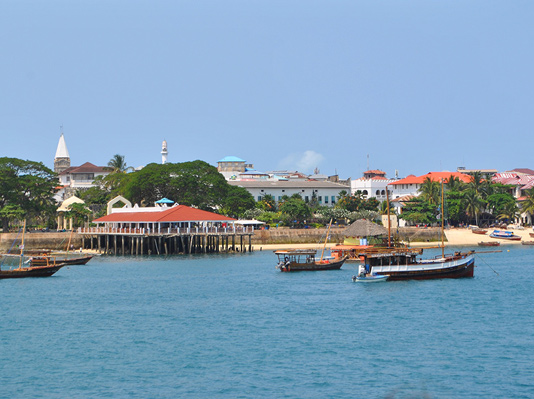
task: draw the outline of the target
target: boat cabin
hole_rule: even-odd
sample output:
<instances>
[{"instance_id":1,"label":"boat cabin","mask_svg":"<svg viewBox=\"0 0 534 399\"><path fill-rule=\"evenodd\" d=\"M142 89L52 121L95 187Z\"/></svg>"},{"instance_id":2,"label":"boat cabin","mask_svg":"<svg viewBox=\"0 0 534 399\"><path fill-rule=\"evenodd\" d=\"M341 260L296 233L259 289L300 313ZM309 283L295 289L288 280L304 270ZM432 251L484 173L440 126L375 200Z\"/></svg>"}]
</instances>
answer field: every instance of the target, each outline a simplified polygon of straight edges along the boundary
<instances>
[{"instance_id":1,"label":"boat cabin","mask_svg":"<svg viewBox=\"0 0 534 399\"><path fill-rule=\"evenodd\" d=\"M279 263L283 263L285 264L289 262L292 263L300 263L298 264L307 263L315 263L316 250L279 250L274 252L277 255Z\"/></svg>"},{"instance_id":2,"label":"boat cabin","mask_svg":"<svg viewBox=\"0 0 534 399\"><path fill-rule=\"evenodd\" d=\"M363 263L371 267L376 266L403 265L409 265L417 263L417 256L423 254L423 249L405 248L370 248L358 255Z\"/></svg>"}]
</instances>

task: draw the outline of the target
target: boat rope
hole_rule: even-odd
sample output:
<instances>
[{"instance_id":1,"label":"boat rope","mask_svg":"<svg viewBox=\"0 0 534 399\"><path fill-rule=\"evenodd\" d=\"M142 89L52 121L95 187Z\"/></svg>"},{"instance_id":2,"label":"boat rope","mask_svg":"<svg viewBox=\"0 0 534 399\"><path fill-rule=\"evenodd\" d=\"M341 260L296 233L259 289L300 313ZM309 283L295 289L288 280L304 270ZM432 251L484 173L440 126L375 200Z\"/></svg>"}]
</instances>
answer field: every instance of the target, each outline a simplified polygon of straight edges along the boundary
<instances>
[{"instance_id":1,"label":"boat rope","mask_svg":"<svg viewBox=\"0 0 534 399\"><path fill-rule=\"evenodd\" d=\"M475 254L477 258L478 259L482 260L486 265L487 266L496 274L498 275L496 276L500 276L499 273L494 270L482 257L478 256L478 253L477 255L475 251Z\"/></svg>"}]
</instances>

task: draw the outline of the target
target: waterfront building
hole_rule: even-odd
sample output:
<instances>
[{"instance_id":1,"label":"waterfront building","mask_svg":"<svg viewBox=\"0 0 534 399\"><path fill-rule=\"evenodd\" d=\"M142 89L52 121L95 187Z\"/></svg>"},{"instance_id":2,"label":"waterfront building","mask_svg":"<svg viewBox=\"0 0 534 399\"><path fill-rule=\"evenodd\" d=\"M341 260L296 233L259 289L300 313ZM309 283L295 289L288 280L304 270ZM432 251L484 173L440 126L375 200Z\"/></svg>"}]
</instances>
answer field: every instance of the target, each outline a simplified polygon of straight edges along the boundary
<instances>
[{"instance_id":1,"label":"waterfront building","mask_svg":"<svg viewBox=\"0 0 534 399\"><path fill-rule=\"evenodd\" d=\"M459 178L461 182L467 183L471 182L473 176L457 172L447 172L431 172L420 176L410 175L405 178L394 181L388 184L388 186L390 193L390 198L394 199L409 195L416 196L420 195L419 190L421 186L427 178L437 182L446 181L452 177Z\"/></svg>"},{"instance_id":2,"label":"waterfront building","mask_svg":"<svg viewBox=\"0 0 534 399\"><path fill-rule=\"evenodd\" d=\"M239 158L234 156L227 156L217 162L218 166L217 167L218 171L224 176L226 180L236 180L240 174L247 172L249 170L253 170L254 166L251 164L247 164L245 160Z\"/></svg>"},{"instance_id":3,"label":"waterfront building","mask_svg":"<svg viewBox=\"0 0 534 399\"><path fill-rule=\"evenodd\" d=\"M327 181L318 181L295 179L289 180L251 180L229 181L229 184L242 187L251 193L256 201L261 201L265 195L272 195L277 203L285 196L291 197L294 194L299 194L305 202L309 202L315 197L320 205L334 206L337 201L341 191L345 191L349 194L350 186Z\"/></svg>"},{"instance_id":4,"label":"waterfront building","mask_svg":"<svg viewBox=\"0 0 534 399\"><path fill-rule=\"evenodd\" d=\"M395 182L397 179L388 179L385 172L378 170L368 170L363 173L363 177L351 181L351 194L355 194L359 190L365 199L373 197L382 202L383 201L387 200L386 192L389 184Z\"/></svg>"},{"instance_id":5,"label":"waterfront building","mask_svg":"<svg viewBox=\"0 0 534 399\"><path fill-rule=\"evenodd\" d=\"M526 200L526 190L531 190L534 186L534 170L523 168L518 168L510 171L495 174L492 179L493 182L512 186L510 187L510 193L514 196L521 207L522 201ZM520 223L532 225L533 221L531 215L527 213L522 213L520 217Z\"/></svg>"},{"instance_id":6,"label":"waterfront building","mask_svg":"<svg viewBox=\"0 0 534 399\"><path fill-rule=\"evenodd\" d=\"M166 254L241 251L252 250L251 237L254 232L254 226L236 225L237 220L226 216L183 205L176 204L168 206L172 201L165 199L156 202L154 207L145 207L133 206L122 198L118 197L108 203L108 214L93 221L98 227L91 227L79 228L77 232L83 236L83 247L96 248L107 253L121 254ZM112 205L118 201L125 203L125 207L113 209ZM244 241L248 235L248 246Z\"/></svg>"},{"instance_id":7,"label":"waterfront building","mask_svg":"<svg viewBox=\"0 0 534 399\"><path fill-rule=\"evenodd\" d=\"M496 174L499 172L495 169L467 169L464 167L457 167L457 172L465 174L474 175L474 173L478 172L482 174L482 176L486 179L491 178Z\"/></svg>"}]
</instances>

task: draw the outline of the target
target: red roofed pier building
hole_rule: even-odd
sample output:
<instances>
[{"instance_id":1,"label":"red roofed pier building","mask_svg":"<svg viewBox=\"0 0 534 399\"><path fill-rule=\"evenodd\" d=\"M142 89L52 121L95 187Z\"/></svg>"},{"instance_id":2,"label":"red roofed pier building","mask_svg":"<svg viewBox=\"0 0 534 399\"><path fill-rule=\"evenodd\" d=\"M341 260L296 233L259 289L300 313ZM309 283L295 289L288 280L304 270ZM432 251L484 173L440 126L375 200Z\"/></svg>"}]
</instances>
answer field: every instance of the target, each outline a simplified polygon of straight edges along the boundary
<instances>
[{"instance_id":1,"label":"red roofed pier building","mask_svg":"<svg viewBox=\"0 0 534 399\"><path fill-rule=\"evenodd\" d=\"M246 227L236 224L237 220L226 216L182 205L166 206L171 200L166 200L167 203L157 204L153 207L126 206L122 208L110 208L112 212L93 221L98 227L80 228L77 233L84 235L84 247L96 248L107 253L120 254L167 254L213 252L236 250L236 239L240 240L239 245L240 251L246 251L244 237L248 236L249 252L251 248L251 237L254 231L253 226Z\"/></svg>"}]
</instances>

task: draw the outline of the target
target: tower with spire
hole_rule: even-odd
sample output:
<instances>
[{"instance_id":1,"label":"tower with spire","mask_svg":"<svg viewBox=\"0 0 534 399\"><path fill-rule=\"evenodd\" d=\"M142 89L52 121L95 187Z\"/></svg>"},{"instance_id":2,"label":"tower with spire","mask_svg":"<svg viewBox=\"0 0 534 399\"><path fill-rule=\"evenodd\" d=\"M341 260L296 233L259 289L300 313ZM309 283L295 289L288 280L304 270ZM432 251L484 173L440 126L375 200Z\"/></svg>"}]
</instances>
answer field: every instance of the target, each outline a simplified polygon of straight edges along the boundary
<instances>
[{"instance_id":1,"label":"tower with spire","mask_svg":"<svg viewBox=\"0 0 534 399\"><path fill-rule=\"evenodd\" d=\"M162 158L162 164L166 164L167 162L168 151L167 148L167 143L165 139L162 144L162 152L161 150Z\"/></svg>"},{"instance_id":2,"label":"tower with spire","mask_svg":"<svg viewBox=\"0 0 534 399\"><path fill-rule=\"evenodd\" d=\"M54 171L58 174L69 168L70 168L71 164L70 157L66 144L63 133L62 131L57 148L54 160Z\"/></svg>"}]
</instances>

